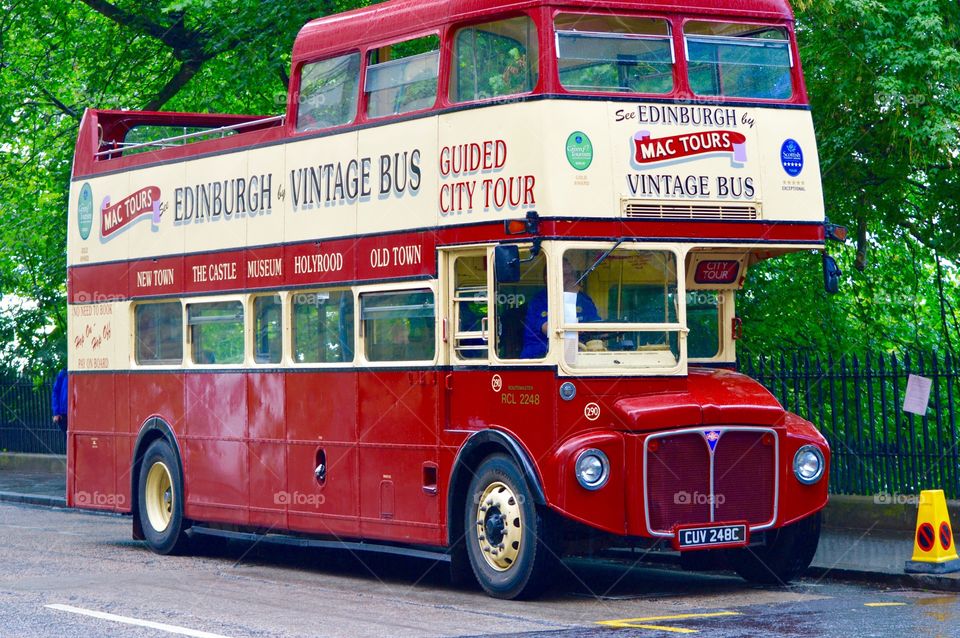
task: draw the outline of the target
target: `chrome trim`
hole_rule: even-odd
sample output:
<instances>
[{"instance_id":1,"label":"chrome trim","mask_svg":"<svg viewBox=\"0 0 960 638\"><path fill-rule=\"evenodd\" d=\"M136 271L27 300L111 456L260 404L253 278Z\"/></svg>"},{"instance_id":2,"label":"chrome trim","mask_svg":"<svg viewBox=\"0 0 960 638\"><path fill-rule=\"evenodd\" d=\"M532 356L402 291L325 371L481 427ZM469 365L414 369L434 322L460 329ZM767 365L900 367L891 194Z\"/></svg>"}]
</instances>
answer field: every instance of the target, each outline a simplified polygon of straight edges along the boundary
<instances>
[{"instance_id":1,"label":"chrome trim","mask_svg":"<svg viewBox=\"0 0 960 638\"><path fill-rule=\"evenodd\" d=\"M826 462L822 452L816 445L808 444L800 447L795 454L792 465L794 474L798 482L804 485L813 485L820 481L824 475L826 467ZM819 459L819 470L813 478L808 480L801 477L798 470L798 463L800 455L804 452L809 450L813 452L815 456Z\"/></svg>"},{"instance_id":2,"label":"chrome trim","mask_svg":"<svg viewBox=\"0 0 960 638\"><path fill-rule=\"evenodd\" d=\"M596 448L589 448L582 451L577 455L574 466L575 476L579 485L585 489L591 491L595 491L600 489L605 486L609 479L611 471L609 459L604 452ZM600 459L603 470L600 478L597 483L592 485L586 484L581 480L579 469L579 464L582 458L588 454L592 454Z\"/></svg>"},{"instance_id":3,"label":"chrome trim","mask_svg":"<svg viewBox=\"0 0 960 638\"><path fill-rule=\"evenodd\" d=\"M769 427L753 426L702 426L695 428L687 428L657 433L646 437L643 444L643 492L645 523L646 531L651 537L673 538L673 533L656 531L651 528L649 509L649 498L648 463L649 441L674 436L693 433L700 434L709 451L709 444L703 436L703 431L714 430L721 432L721 441L725 433L736 431L770 433L774 438L774 479L773 510L771 519L767 522L757 525L748 525L750 532L766 530L774 526L777 519L779 510L779 437L777 431ZM714 489L714 453L710 452L710 473L711 497ZM713 522L713 510L714 506L711 502L711 522Z\"/></svg>"}]
</instances>

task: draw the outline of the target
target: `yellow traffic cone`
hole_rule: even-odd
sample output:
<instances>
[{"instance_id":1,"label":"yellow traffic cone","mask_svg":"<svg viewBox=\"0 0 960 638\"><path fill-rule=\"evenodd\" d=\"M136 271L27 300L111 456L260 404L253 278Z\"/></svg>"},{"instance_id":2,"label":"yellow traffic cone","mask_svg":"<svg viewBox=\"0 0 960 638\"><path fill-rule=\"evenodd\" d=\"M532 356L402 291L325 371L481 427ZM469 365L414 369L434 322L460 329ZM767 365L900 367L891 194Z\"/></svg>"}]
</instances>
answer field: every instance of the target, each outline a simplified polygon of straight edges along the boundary
<instances>
[{"instance_id":1,"label":"yellow traffic cone","mask_svg":"<svg viewBox=\"0 0 960 638\"><path fill-rule=\"evenodd\" d=\"M953 535L943 490L925 490L921 492L917 520L913 558L905 563L905 573L917 573L940 574L960 571L960 559L955 548Z\"/></svg>"}]
</instances>

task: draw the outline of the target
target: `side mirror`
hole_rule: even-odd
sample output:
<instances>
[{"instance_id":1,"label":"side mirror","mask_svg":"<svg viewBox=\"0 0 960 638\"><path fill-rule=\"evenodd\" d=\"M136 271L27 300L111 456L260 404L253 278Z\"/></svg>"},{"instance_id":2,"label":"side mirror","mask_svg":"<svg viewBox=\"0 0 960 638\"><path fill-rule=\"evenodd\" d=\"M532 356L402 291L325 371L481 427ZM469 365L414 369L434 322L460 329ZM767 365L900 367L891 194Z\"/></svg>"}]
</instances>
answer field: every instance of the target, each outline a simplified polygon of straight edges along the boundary
<instances>
[{"instance_id":1,"label":"side mirror","mask_svg":"<svg viewBox=\"0 0 960 638\"><path fill-rule=\"evenodd\" d=\"M520 280L520 266L519 247L514 244L496 245L494 256L495 277L497 283L514 283Z\"/></svg>"},{"instance_id":2,"label":"side mirror","mask_svg":"<svg viewBox=\"0 0 960 638\"><path fill-rule=\"evenodd\" d=\"M823 257L824 288L828 294L835 294L839 292L840 280L842 273L833 257L824 252Z\"/></svg>"}]
</instances>

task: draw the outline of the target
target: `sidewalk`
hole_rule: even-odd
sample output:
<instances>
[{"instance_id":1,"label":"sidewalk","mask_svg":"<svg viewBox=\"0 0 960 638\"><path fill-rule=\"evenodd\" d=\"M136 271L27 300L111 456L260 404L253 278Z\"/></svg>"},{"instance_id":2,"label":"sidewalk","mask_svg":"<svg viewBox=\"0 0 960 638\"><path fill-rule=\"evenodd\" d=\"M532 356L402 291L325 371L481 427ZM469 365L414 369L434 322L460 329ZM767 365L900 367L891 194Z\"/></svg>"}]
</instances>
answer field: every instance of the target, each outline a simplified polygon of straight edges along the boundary
<instances>
[{"instance_id":1,"label":"sidewalk","mask_svg":"<svg viewBox=\"0 0 960 638\"><path fill-rule=\"evenodd\" d=\"M807 577L857 580L882 583L886 585L912 587L960 592L960 573L941 575L904 574L904 562L911 558L913 546L913 529L884 529L874 520L867 531L824 526L817 553ZM65 508L65 457L42 457L24 458L30 455L0 455L0 502L12 502ZM832 511L827 512L826 521L838 520L855 521L851 513L851 498L837 497ZM859 510L873 507L862 499ZM871 517L863 516L859 522L870 521ZM953 524L960 526L954 515Z\"/></svg>"},{"instance_id":2,"label":"sidewalk","mask_svg":"<svg viewBox=\"0 0 960 638\"><path fill-rule=\"evenodd\" d=\"M65 507L66 479L66 458L61 456L18 454L0 454L0 501L59 507Z\"/></svg>"},{"instance_id":3,"label":"sidewalk","mask_svg":"<svg viewBox=\"0 0 960 638\"><path fill-rule=\"evenodd\" d=\"M818 550L811 567L807 573L808 577L879 582L887 585L960 592L960 572L940 575L914 574L904 574L905 561L910 560L913 552L913 531L872 530L868 531L840 529L823 527Z\"/></svg>"}]
</instances>

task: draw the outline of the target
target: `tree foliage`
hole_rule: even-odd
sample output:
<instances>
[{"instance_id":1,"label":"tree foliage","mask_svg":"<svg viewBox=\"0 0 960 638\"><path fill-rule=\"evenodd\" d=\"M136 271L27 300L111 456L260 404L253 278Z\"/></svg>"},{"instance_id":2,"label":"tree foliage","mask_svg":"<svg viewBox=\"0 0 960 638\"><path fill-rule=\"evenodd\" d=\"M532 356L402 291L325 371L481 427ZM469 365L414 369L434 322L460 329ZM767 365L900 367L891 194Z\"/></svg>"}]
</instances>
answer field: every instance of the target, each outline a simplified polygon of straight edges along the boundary
<instances>
[{"instance_id":1,"label":"tree foliage","mask_svg":"<svg viewBox=\"0 0 960 638\"><path fill-rule=\"evenodd\" d=\"M794 346L836 353L870 348L885 351L908 348L960 350L960 297L956 264L960 262L960 180L957 174L960 130L960 6L955 2L928 0L802 0L795 3L798 37L816 126L827 213L831 220L850 227L851 239L848 246L831 245L846 275L840 296L826 297L819 282L819 258L797 255L761 265L753 272L739 310L749 322L744 348L758 353Z\"/></svg>"},{"instance_id":2,"label":"tree foliage","mask_svg":"<svg viewBox=\"0 0 960 638\"><path fill-rule=\"evenodd\" d=\"M314 18L364 3L341 0L315 0L293 3L224 0L116 0L2 0L0 22L0 212L5 222L0 228L0 344L0 370L25 369L33 375L43 375L63 365L66 349L65 223L71 159L79 122L85 108L177 110L203 112L276 114L284 111L292 42L301 25Z\"/></svg>"},{"instance_id":3,"label":"tree foliage","mask_svg":"<svg viewBox=\"0 0 960 638\"><path fill-rule=\"evenodd\" d=\"M843 294L828 298L822 291L819 256L803 253L764 263L754 269L739 306L747 324L746 352L794 346L832 352L866 348L960 348L958 273L960 258L960 180L956 168L960 104L960 10L953 0L796 0L797 30L817 127L828 215L851 228L853 239L847 247L833 246L846 275ZM368 0L312 0L294 3L247 0L0 0L0 220L0 369L24 367L38 376L61 365L65 354L65 222L72 151L81 114L87 107L275 114L284 110L291 46L298 29L310 19L365 4Z\"/></svg>"}]
</instances>

